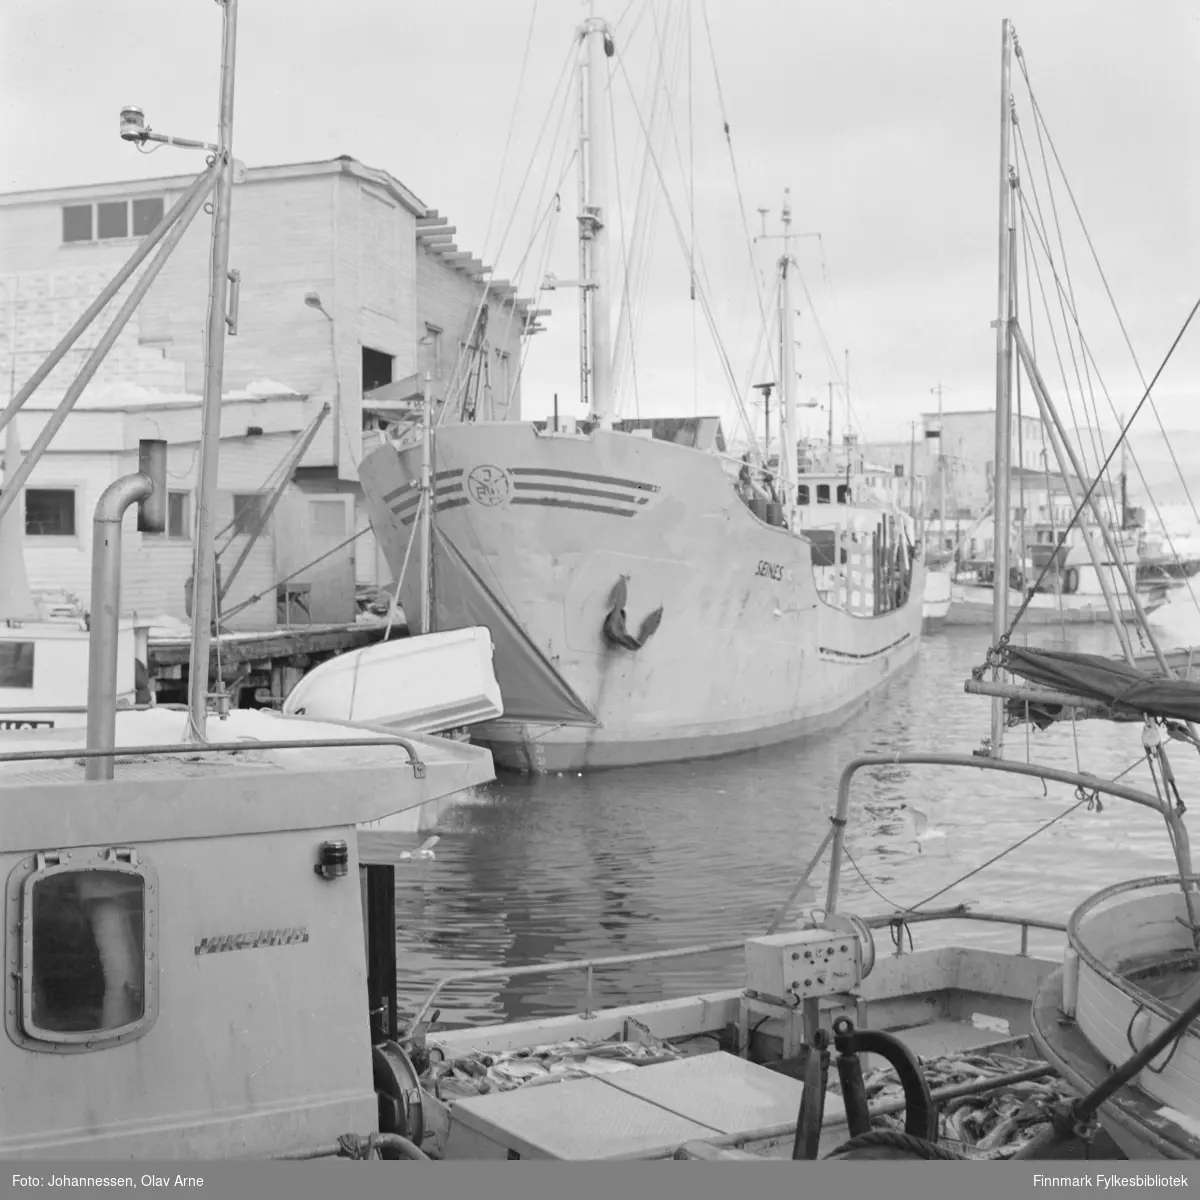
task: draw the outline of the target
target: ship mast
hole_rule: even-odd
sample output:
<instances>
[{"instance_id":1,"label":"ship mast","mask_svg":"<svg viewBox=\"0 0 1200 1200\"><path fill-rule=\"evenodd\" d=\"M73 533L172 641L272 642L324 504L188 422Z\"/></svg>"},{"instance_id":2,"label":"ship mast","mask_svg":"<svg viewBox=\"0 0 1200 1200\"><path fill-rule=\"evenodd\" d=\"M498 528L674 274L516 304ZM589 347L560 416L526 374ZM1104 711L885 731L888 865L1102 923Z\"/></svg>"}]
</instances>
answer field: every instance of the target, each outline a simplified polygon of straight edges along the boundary
<instances>
[{"instance_id":1,"label":"ship mast","mask_svg":"<svg viewBox=\"0 0 1200 1200\"><path fill-rule=\"evenodd\" d=\"M794 514L796 495L795 477L797 472L796 408L794 386L794 340L789 276L790 258L789 234L791 222L790 189L786 189L781 215L783 228L784 250L779 262L780 278L779 292L781 421L780 426L780 466L778 477L783 499L784 516L789 529L794 529Z\"/></svg>"},{"instance_id":2,"label":"ship mast","mask_svg":"<svg viewBox=\"0 0 1200 1200\"><path fill-rule=\"evenodd\" d=\"M1011 111L1010 94L1012 38L1010 21L1005 18L1002 24L1001 131L999 195L999 257L996 332L996 392L994 482L993 622L992 645L999 645L1007 631L1009 567L1011 407L1010 258L1010 242L1012 218L1012 188L1010 176ZM1005 700L994 696L992 703L990 753L992 757L1001 757L1005 718Z\"/></svg>"},{"instance_id":3,"label":"ship mast","mask_svg":"<svg viewBox=\"0 0 1200 1200\"><path fill-rule=\"evenodd\" d=\"M607 203L607 128L605 118L608 80L606 58L613 55L613 43L607 23L594 15L595 0L588 0L589 16L579 30L583 49L579 61L579 94L581 126L579 244L580 280L580 369L581 399L598 425L607 429L612 426L614 403L612 383L613 360L609 309L607 235L604 220Z\"/></svg>"},{"instance_id":4,"label":"ship mast","mask_svg":"<svg viewBox=\"0 0 1200 1200\"><path fill-rule=\"evenodd\" d=\"M221 407L229 278L230 215L234 166L232 139L236 45L237 0L220 0L224 9L217 158L218 172L214 203L204 392L198 474L199 480L193 573L193 620L189 673L189 735L203 742L205 735L209 684L210 632L214 601L214 580L216 567L214 505L218 482Z\"/></svg>"}]
</instances>

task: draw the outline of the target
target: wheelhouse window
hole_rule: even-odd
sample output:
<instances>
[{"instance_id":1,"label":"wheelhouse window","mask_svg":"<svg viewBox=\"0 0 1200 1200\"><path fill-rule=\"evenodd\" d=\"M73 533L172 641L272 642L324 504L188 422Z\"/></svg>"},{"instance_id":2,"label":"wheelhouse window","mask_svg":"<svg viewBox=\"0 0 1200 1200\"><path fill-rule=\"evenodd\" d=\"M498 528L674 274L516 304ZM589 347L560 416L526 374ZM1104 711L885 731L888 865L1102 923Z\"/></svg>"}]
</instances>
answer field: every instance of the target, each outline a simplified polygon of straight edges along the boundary
<instances>
[{"instance_id":1,"label":"wheelhouse window","mask_svg":"<svg viewBox=\"0 0 1200 1200\"><path fill-rule=\"evenodd\" d=\"M120 199L64 206L62 210L62 240L64 244L144 237L151 233L163 218L166 203L162 197L142 197L134 199Z\"/></svg>"},{"instance_id":2,"label":"wheelhouse window","mask_svg":"<svg viewBox=\"0 0 1200 1200\"><path fill-rule=\"evenodd\" d=\"M76 533L76 495L74 489L51 489L29 488L25 490L25 533L30 536L74 537Z\"/></svg>"},{"instance_id":3,"label":"wheelhouse window","mask_svg":"<svg viewBox=\"0 0 1200 1200\"><path fill-rule=\"evenodd\" d=\"M810 504L810 490L809 485L805 484L798 485L797 498L798 505L804 506Z\"/></svg>"},{"instance_id":4,"label":"wheelhouse window","mask_svg":"<svg viewBox=\"0 0 1200 1200\"><path fill-rule=\"evenodd\" d=\"M827 484L819 484L817 487L817 504L828 504L831 502L830 495L830 486Z\"/></svg>"},{"instance_id":5,"label":"wheelhouse window","mask_svg":"<svg viewBox=\"0 0 1200 1200\"><path fill-rule=\"evenodd\" d=\"M35 642L0 641L0 688L32 689L34 685Z\"/></svg>"},{"instance_id":6,"label":"wheelhouse window","mask_svg":"<svg viewBox=\"0 0 1200 1200\"><path fill-rule=\"evenodd\" d=\"M848 504L851 500L851 487L847 484L842 484L837 486L837 502L840 504Z\"/></svg>"},{"instance_id":7,"label":"wheelhouse window","mask_svg":"<svg viewBox=\"0 0 1200 1200\"><path fill-rule=\"evenodd\" d=\"M19 930L19 938L9 938L9 986L17 989L16 1003L6 1003L9 1032L30 1049L49 1051L94 1050L136 1037L150 1027L157 1015L157 976L152 967L157 951L157 884L151 869L129 847L104 850L36 853L31 859L24 879L8 890L8 927Z\"/></svg>"}]
</instances>

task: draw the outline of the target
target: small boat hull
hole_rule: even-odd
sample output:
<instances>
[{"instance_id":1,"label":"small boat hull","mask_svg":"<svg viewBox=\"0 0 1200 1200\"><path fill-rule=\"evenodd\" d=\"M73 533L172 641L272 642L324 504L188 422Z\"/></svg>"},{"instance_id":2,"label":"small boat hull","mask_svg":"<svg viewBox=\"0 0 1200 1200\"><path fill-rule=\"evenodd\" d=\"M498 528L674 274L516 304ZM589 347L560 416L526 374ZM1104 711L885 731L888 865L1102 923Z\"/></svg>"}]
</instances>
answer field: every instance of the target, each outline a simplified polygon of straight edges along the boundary
<instances>
[{"instance_id":1,"label":"small boat hull","mask_svg":"<svg viewBox=\"0 0 1200 1200\"><path fill-rule=\"evenodd\" d=\"M1022 614L1021 623L1030 626L1110 624L1112 617L1102 595L1058 595L1048 593L1036 593ZM993 619L993 589L982 585L956 584L946 620L948 625L991 626ZM1166 589L1157 589L1139 596L1141 607L1147 615L1156 611L1167 601ZM1125 623L1135 623L1139 617L1126 597L1120 596L1121 619ZM1024 600L1023 593L1010 591L1008 605L1010 616L1015 614Z\"/></svg>"},{"instance_id":2,"label":"small boat hull","mask_svg":"<svg viewBox=\"0 0 1200 1200\"><path fill-rule=\"evenodd\" d=\"M1162 1104L1137 1088L1126 1086L1101 1108L1099 1118L1102 1126L1127 1158L1138 1160L1200 1160L1200 1140L1167 1114ZM1060 968L1049 976L1039 990L1032 1010L1032 1035L1039 1054L1082 1096L1100 1085L1111 1072L1108 1060L1094 1048L1076 1022L1064 1015L1063 972Z\"/></svg>"},{"instance_id":3,"label":"small boat hull","mask_svg":"<svg viewBox=\"0 0 1200 1200\"><path fill-rule=\"evenodd\" d=\"M504 708L492 666L493 645L487 628L469 627L376 643L337 656L319 664L296 684L283 705L283 715L362 723L421 733L437 733L501 716Z\"/></svg>"},{"instance_id":4,"label":"small boat hull","mask_svg":"<svg viewBox=\"0 0 1200 1200\"><path fill-rule=\"evenodd\" d=\"M922 633L927 634L941 629L946 625L953 598L952 580L949 571L942 569L930 569L926 572L922 608Z\"/></svg>"}]
</instances>

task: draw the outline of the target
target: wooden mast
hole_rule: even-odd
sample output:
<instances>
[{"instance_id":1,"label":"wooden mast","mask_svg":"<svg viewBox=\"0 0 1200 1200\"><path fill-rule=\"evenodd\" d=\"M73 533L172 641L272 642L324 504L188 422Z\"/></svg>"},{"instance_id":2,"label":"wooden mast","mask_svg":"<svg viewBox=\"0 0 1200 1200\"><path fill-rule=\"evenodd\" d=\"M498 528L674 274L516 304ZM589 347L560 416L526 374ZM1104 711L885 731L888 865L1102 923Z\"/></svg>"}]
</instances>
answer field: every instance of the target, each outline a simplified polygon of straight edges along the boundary
<instances>
[{"instance_id":1,"label":"wooden mast","mask_svg":"<svg viewBox=\"0 0 1200 1200\"><path fill-rule=\"evenodd\" d=\"M999 205L999 251L996 332L996 400L993 484L994 488L993 616L992 645L999 645L1007 631L1009 566L1011 408L1010 363L1011 359L1009 286L1010 253L1009 248L1012 196L1010 173L1011 104L1010 93L1012 40L1010 22L1006 17L1002 24L1001 102ZM990 755L1001 758L1005 719L1005 700L995 696L992 701Z\"/></svg>"}]
</instances>

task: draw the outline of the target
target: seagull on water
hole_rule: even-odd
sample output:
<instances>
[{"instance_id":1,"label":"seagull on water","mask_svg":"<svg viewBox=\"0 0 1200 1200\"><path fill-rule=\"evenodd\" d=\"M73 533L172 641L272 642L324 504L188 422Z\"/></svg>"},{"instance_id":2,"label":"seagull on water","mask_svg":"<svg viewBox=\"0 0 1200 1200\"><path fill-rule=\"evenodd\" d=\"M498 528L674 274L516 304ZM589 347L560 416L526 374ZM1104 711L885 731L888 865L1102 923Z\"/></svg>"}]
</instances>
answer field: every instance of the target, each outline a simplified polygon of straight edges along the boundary
<instances>
[{"instance_id":1,"label":"seagull on water","mask_svg":"<svg viewBox=\"0 0 1200 1200\"><path fill-rule=\"evenodd\" d=\"M424 859L431 860L435 858L433 846L441 840L439 834L428 837L415 851L401 851L397 856L401 860Z\"/></svg>"},{"instance_id":2,"label":"seagull on water","mask_svg":"<svg viewBox=\"0 0 1200 1200\"><path fill-rule=\"evenodd\" d=\"M922 853L922 844L926 841L947 836L944 831L930 825L930 819L928 815L911 805L901 804L902 808L906 809L911 821L917 846L918 853Z\"/></svg>"}]
</instances>

